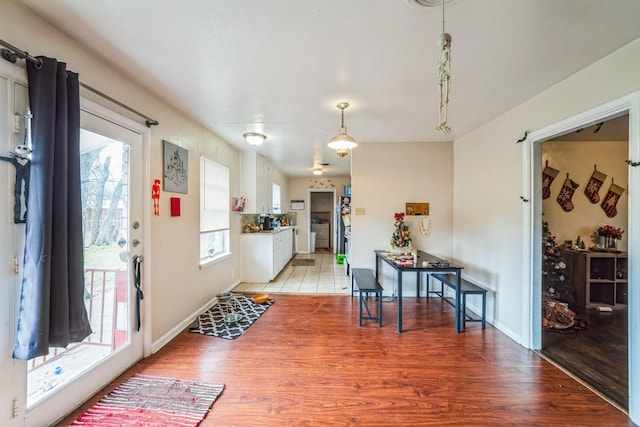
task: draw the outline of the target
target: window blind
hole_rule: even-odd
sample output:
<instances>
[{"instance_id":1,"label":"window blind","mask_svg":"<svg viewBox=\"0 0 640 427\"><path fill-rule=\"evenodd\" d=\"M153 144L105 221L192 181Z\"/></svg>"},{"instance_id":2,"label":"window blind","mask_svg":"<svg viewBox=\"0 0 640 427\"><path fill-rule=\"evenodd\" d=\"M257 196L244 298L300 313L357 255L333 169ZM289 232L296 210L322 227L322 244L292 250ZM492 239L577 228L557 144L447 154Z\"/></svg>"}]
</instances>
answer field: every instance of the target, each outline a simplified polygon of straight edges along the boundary
<instances>
[{"instance_id":1,"label":"window blind","mask_svg":"<svg viewBox=\"0 0 640 427\"><path fill-rule=\"evenodd\" d=\"M229 214L230 210L229 187L229 172L228 168L201 156L200 161L200 175L201 181L200 186L201 190L200 195L200 232L210 232L229 228Z\"/></svg>"}]
</instances>

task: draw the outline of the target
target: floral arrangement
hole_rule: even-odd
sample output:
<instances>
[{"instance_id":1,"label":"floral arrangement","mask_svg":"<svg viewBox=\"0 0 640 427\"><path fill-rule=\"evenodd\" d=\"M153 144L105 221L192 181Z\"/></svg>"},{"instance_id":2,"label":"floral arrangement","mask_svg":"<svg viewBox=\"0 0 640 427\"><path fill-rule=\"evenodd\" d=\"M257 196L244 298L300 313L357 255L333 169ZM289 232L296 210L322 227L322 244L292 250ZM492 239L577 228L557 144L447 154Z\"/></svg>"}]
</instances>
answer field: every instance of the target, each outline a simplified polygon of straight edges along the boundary
<instances>
[{"instance_id":1,"label":"floral arrangement","mask_svg":"<svg viewBox=\"0 0 640 427\"><path fill-rule=\"evenodd\" d=\"M409 228L404 222L404 213L394 213L394 221L395 230L392 235L391 242L391 247L402 248L406 248L411 247L411 239L410 235Z\"/></svg>"},{"instance_id":2,"label":"floral arrangement","mask_svg":"<svg viewBox=\"0 0 640 427\"><path fill-rule=\"evenodd\" d=\"M596 230L595 234L598 236L602 236L607 237L614 238L619 240L622 239L622 235L624 232L622 229L614 227L609 225L604 225L606 226L601 226Z\"/></svg>"}]
</instances>

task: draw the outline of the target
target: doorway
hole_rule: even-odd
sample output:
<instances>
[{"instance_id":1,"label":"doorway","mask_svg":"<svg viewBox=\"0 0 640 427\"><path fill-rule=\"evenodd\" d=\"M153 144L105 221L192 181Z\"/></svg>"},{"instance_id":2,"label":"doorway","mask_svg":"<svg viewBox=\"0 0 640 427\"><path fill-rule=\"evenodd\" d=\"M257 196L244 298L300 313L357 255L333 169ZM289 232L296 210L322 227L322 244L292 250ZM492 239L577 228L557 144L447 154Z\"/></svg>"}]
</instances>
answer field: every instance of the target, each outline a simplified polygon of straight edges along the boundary
<instances>
[{"instance_id":1,"label":"doorway","mask_svg":"<svg viewBox=\"0 0 640 427\"><path fill-rule=\"evenodd\" d=\"M542 347L542 238L542 160L542 142L560 135L628 114L629 122L628 157L628 188L633 189L640 188L640 126L640 91L622 97L546 127L527 134L522 144L523 152L523 248L522 252L523 280L525 291L522 303L523 323L523 344L538 352ZM640 192L627 190L628 204L628 229L626 233L628 257L628 293L627 297L628 317L628 331L636 331L640 326L640 319L637 315L640 309L640 292L637 284L640 270ZM637 422L640 418L640 363L636 362L640 349L637 334L627 333L628 351L628 412L632 421Z\"/></svg>"},{"instance_id":2,"label":"doorway","mask_svg":"<svg viewBox=\"0 0 640 427\"><path fill-rule=\"evenodd\" d=\"M624 114L549 139L541 143L542 193L542 314L543 324L541 354L587 384L624 410L628 410L629 390L628 383L628 264L627 260L628 200L628 167L625 162L629 152L629 114ZM605 243L605 233L616 236Z\"/></svg>"},{"instance_id":3,"label":"doorway","mask_svg":"<svg viewBox=\"0 0 640 427\"><path fill-rule=\"evenodd\" d=\"M309 208L308 213L309 235L309 252L318 252L316 251L335 253L335 237L334 237L336 210L336 192L332 189L322 190L324 189L314 189L309 191Z\"/></svg>"},{"instance_id":4,"label":"doorway","mask_svg":"<svg viewBox=\"0 0 640 427\"><path fill-rule=\"evenodd\" d=\"M48 356L30 360L27 364L27 393L26 416L29 425L45 425L57 416L64 415L105 385L115 376L143 357L143 334L136 330L136 308L133 257L142 254L141 240L143 231L142 204L142 160L143 128L89 101L81 99L81 129L80 136L85 282L85 304L91 323L93 334L80 343L71 344L65 348L52 348Z\"/></svg>"}]
</instances>

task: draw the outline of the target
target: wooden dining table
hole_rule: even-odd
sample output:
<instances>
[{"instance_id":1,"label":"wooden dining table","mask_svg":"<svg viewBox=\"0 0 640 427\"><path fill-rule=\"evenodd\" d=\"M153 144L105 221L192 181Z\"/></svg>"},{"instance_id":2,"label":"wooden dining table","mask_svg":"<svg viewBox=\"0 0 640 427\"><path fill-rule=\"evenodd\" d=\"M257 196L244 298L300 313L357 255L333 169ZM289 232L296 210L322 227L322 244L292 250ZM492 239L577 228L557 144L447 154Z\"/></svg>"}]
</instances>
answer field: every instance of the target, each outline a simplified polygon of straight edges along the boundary
<instances>
[{"instance_id":1,"label":"wooden dining table","mask_svg":"<svg viewBox=\"0 0 640 427\"><path fill-rule=\"evenodd\" d=\"M380 284L380 275L382 263L389 265L396 272L398 291L397 318L398 328L398 332L402 332L403 277L404 273L416 273L416 297L419 297L422 273L451 273L455 274L455 299L454 303L455 313L455 332L459 334L461 327L460 296L461 274L462 267L451 263L444 259L420 250L414 253L415 262L401 262L409 257L399 252L382 250L374 250L376 258L375 273L376 279Z\"/></svg>"}]
</instances>

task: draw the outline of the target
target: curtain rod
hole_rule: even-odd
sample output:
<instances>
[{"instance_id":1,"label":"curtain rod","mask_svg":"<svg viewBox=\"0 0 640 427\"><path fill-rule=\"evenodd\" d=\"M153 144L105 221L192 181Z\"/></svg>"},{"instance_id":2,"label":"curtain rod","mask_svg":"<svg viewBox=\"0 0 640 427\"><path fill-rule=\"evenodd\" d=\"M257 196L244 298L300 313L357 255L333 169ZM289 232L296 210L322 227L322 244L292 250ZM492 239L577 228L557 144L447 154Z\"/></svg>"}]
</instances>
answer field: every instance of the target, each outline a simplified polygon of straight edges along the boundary
<instances>
[{"instance_id":1,"label":"curtain rod","mask_svg":"<svg viewBox=\"0 0 640 427\"><path fill-rule=\"evenodd\" d=\"M18 48L1 39L0 40L0 44L6 48L0 50L2 58L12 63L16 63L17 59L24 59L33 62L37 64L41 64L41 60ZM158 121L149 117L142 113L90 86L80 81L80 86L121 107L145 119L145 123L147 127L160 125Z\"/></svg>"}]
</instances>

